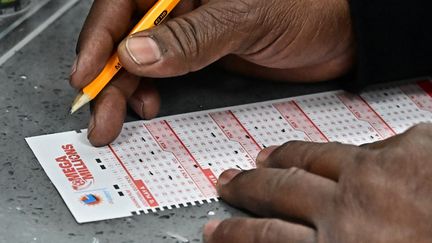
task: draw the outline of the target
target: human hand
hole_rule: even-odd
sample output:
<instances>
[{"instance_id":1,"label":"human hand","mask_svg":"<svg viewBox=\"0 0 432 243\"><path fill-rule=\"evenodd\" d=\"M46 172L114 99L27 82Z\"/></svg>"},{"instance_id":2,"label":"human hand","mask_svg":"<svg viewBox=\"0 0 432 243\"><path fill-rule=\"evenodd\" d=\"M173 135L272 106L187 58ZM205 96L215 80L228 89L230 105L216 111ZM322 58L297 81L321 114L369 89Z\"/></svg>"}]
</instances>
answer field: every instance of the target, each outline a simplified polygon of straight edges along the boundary
<instances>
[{"instance_id":1,"label":"human hand","mask_svg":"<svg viewBox=\"0 0 432 243\"><path fill-rule=\"evenodd\" d=\"M174 18L155 28L135 34L121 42L118 49L121 62L128 71L141 76L152 77L168 77L180 75L198 70L228 55L234 54L222 62L229 68L245 73L266 78L293 81L319 81L337 77L348 71L352 64L354 49L348 0L333 0L315 1L293 0L289 1L273 0L268 1L258 0L212 0L196 1L182 1L181 10L173 14Z\"/></svg>"},{"instance_id":2,"label":"human hand","mask_svg":"<svg viewBox=\"0 0 432 243\"><path fill-rule=\"evenodd\" d=\"M432 124L420 124L404 133L380 142L364 145L360 147L335 143L322 144L303 142L289 142L279 147L267 148L260 153L257 159L258 169L245 172L230 169L220 176L218 187L219 194L225 201L237 207L245 209L264 218L259 219L247 218L235 218L222 221L211 221L204 227L204 238L207 243L228 242L242 243L277 242L395 242L432 242L432 182ZM289 219L295 219L305 223L294 223Z\"/></svg>"},{"instance_id":3,"label":"human hand","mask_svg":"<svg viewBox=\"0 0 432 243\"><path fill-rule=\"evenodd\" d=\"M77 56L72 67L70 78L70 85L77 89L82 89L96 77L104 67L107 60L116 49L118 44L128 34L134 13L147 11L151 5L150 1L140 1L139 9L134 1L109 1L95 0L80 35L76 50ZM92 112L88 128L88 138L91 143L96 146L102 146L114 140L120 132L126 115L126 103L143 119L149 119L155 117L158 111L160 103L159 95L152 83L151 79L143 79L125 70L121 70L113 79L102 91L91 104Z\"/></svg>"},{"instance_id":4,"label":"human hand","mask_svg":"<svg viewBox=\"0 0 432 243\"><path fill-rule=\"evenodd\" d=\"M152 118L157 114L159 107L159 96L147 78L139 84L140 77L171 77L198 70L228 55L222 62L229 69L264 78L295 81L315 81L329 79L342 75L351 67L354 49L348 5L346 0L305 1L299 0L287 1L273 0L269 1L255 0L238 1L232 0L207 0L203 1L183 0L171 14L172 18L155 28L138 33L121 41L127 34L134 16L142 16L154 2L150 0L137 0L111 1L95 0L80 36L77 49L78 55L71 76L71 85L79 90L93 80L101 70L118 43L121 42L118 51L121 62L126 71L122 71L104 90L93 103L94 108L89 126L88 138L93 145L99 146L107 144L116 138L121 129L125 115L127 101L141 118Z\"/></svg>"}]
</instances>

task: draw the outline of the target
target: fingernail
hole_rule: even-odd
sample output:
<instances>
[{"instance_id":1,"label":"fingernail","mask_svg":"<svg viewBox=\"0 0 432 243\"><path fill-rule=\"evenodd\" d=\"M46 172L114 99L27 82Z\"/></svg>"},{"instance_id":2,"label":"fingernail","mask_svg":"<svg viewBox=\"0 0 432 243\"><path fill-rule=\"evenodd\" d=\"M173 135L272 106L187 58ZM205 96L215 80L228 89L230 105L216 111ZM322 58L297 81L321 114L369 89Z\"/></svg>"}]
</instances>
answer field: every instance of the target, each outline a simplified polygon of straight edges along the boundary
<instances>
[{"instance_id":1,"label":"fingernail","mask_svg":"<svg viewBox=\"0 0 432 243\"><path fill-rule=\"evenodd\" d=\"M211 220L206 224L205 225L203 231L204 240L206 241L210 240L211 235L212 235L218 226L221 222L220 220Z\"/></svg>"},{"instance_id":2,"label":"fingernail","mask_svg":"<svg viewBox=\"0 0 432 243\"><path fill-rule=\"evenodd\" d=\"M129 103L133 110L138 113L138 114L142 119L146 119L145 118L144 102L143 101L133 98L132 98Z\"/></svg>"},{"instance_id":3,"label":"fingernail","mask_svg":"<svg viewBox=\"0 0 432 243\"><path fill-rule=\"evenodd\" d=\"M151 37L145 37L133 36L127 38L125 43L126 49L129 55L134 62L139 65L142 65L154 63L161 59L161 53L159 48L156 42Z\"/></svg>"},{"instance_id":4,"label":"fingernail","mask_svg":"<svg viewBox=\"0 0 432 243\"><path fill-rule=\"evenodd\" d=\"M220 185L225 185L229 183L235 176L242 172L242 171L235 169L229 169L221 174L219 178L218 183Z\"/></svg>"},{"instance_id":5,"label":"fingernail","mask_svg":"<svg viewBox=\"0 0 432 243\"><path fill-rule=\"evenodd\" d=\"M92 115L90 120L87 132L87 138L90 139L92 133L95 127L95 119L93 115Z\"/></svg>"},{"instance_id":6,"label":"fingernail","mask_svg":"<svg viewBox=\"0 0 432 243\"><path fill-rule=\"evenodd\" d=\"M256 165L261 164L265 162L273 151L277 149L280 146L270 146L262 150L261 151L258 155L256 159Z\"/></svg>"},{"instance_id":7,"label":"fingernail","mask_svg":"<svg viewBox=\"0 0 432 243\"><path fill-rule=\"evenodd\" d=\"M71 68L70 76L72 76L77 70L78 56L76 56L76 57Z\"/></svg>"}]
</instances>

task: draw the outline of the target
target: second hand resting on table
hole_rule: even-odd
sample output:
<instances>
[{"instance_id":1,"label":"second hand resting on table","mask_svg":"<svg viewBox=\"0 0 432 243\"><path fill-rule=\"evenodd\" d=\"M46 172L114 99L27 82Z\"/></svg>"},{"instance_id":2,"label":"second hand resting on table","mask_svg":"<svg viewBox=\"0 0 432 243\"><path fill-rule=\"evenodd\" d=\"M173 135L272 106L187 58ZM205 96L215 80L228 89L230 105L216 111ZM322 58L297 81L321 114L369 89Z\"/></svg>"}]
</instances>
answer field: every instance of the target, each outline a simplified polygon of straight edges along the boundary
<instances>
[{"instance_id":1,"label":"second hand resting on table","mask_svg":"<svg viewBox=\"0 0 432 243\"><path fill-rule=\"evenodd\" d=\"M102 146L114 140L121 130L128 104L144 119L155 117L159 108L159 96L149 78L171 77L198 70L218 60L228 68L243 73L269 79L310 82L336 78L348 72L353 65L355 52L349 7L347 0L302 1L223 0L203 1L183 0L173 13L170 20L155 28L123 39L128 31L135 16L142 15L155 2L148 0L103 1L97 0L93 5L82 30L77 49L77 56L71 72L71 85L79 90L93 80L101 70L116 47L125 70L119 73L94 101L87 137L94 146ZM432 174L431 160L432 130L431 125L420 125L403 134L384 141L358 147L334 143L320 144L301 142L290 142L278 148L269 148L262 151L257 159L258 169L245 172L230 170L221 175L218 186L219 195L229 203L267 218L256 219L248 218L229 219L222 222L211 221L204 229L204 237L207 242L401 242L411 241L427 242L432 240L430 230L432 223L431 209L432 186L428 181ZM300 220L303 224L289 222L292 218ZM255 188L252 192L244 188Z\"/></svg>"}]
</instances>

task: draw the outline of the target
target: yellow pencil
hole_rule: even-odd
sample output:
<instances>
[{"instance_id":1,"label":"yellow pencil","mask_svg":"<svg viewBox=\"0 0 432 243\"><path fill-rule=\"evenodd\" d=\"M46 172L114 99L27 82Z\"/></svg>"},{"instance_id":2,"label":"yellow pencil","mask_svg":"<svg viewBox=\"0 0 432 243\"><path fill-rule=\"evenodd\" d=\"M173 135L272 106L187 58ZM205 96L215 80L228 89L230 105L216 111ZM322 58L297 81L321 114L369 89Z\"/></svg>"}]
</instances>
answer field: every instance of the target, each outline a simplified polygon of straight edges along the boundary
<instances>
[{"instance_id":1,"label":"yellow pencil","mask_svg":"<svg viewBox=\"0 0 432 243\"><path fill-rule=\"evenodd\" d=\"M101 72L92 82L82 89L80 93L76 98L72 104L71 113L72 114L86 104L96 97L101 91L118 72L122 67L118 57L117 52L110 57L110 58ZM135 33L141 31L148 29L160 24L175 7L181 0L159 0L146 14L131 31L130 35Z\"/></svg>"}]
</instances>

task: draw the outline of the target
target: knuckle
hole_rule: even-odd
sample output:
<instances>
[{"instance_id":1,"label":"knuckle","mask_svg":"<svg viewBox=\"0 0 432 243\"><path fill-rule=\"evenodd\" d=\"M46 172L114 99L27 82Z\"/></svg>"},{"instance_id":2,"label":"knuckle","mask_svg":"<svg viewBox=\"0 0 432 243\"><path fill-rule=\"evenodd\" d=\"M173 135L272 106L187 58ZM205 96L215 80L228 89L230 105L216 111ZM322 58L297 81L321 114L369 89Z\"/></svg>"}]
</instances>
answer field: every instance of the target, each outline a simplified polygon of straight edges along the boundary
<instances>
[{"instance_id":1,"label":"knuckle","mask_svg":"<svg viewBox=\"0 0 432 243\"><path fill-rule=\"evenodd\" d=\"M216 52L220 53L229 52L235 52L242 44L242 40L251 34L250 28L245 28L250 21L247 21L251 11L252 4L248 1L242 1L229 0L225 1L220 1L210 2L198 10L186 15L175 18L162 25L160 29L171 37L173 42L165 44L167 46L174 47L177 55L184 61L184 65L188 65L189 71L196 71L198 65L194 65L202 62L209 52ZM160 43L165 40L159 40ZM168 51L165 48L164 52Z\"/></svg>"},{"instance_id":2,"label":"knuckle","mask_svg":"<svg viewBox=\"0 0 432 243\"><path fill-rule=\"evenodd\" d=\"M225 39L229 38L229 41L225 41L224 46L225 49L230 50L238 48L242 43L243 37L250 33L249 31L245 31L244 28L248 22L247 17L250 11L250 2L230 0L221 4L221 3L210 5L201 12L202 16L201 17L207 21L201 21L208 33L205 37L210 38Z\"/></svg>"},{"instance_id":3,"label":"knuckle","mask_svg":"<svg viewBox=\"0 0 432 243\"><path fill-rule=\"evenodd\" d=\"M310 143L302 141L297 140L293 140L291 141L286 142L280 146L280 151L284 153L289 153L302 151L306 145Z\"/></svg>"},{"instance_id":4,"label":"knuckle","mask_svg":"<svg viewBox=\"0 0 432 243\"><path fill-rule=\"evenodd\" d=\"M276 232L274 231L278 229L283 222L281 220L277 219L271 219L269 220L265 220L260 230L257 232L256 237L254 242L267 242L271 239L272 239Z\"/></svg>"},{"instance_id":5,"label":"knuckle","mask_svg":"<svg viewBox=\"0 0 432 243\"><path fill-rule=\"evenodd\" d=\"M274 174L274 177L271 178L269 184L270 191L275 192L275 191L279 191L283 188L288 187L286 186L295 182L296 178L301 177L301 175L305 173L305 171L296 167L292 167L284 171L282 171L278 174ZM270 195L276 195L274 193L270 193Z\"/></svg>"},{"instance_id":6,"label":"knuckle","mask_svg":"<svg viewBox=\"0 0 432 243\"><path fill-rule=\"evenodd\" d=\"M214 4L208 3L205 8L201 8L200 11L196 11L192 14L178 17L173 19L165 24L167 30L176 42L169 45L175 44L178 52L180 52L185 62L201 62L200 57L205 57L204 53L211 51L216 51L217 47L223 44L224 49L231 49L236 40L235 35L235 28L239 28L242 17L242 12L247 13L246 7L238 7L246 4L238 4L229 3L234 1L222 4L218 3ZM230 41L218 41L223 38L230 38ZM194 65L190 65L191 71L197 71L192 69Z\"/></svg>"},{"instance_id":7,"label":"knuckle","mask_svg":"<svg viewBox=\"0 0 432 243\"><path fill-rule=\"evenodd\" d=\"M287 158L290 156L294 156L299 157L303 156L303 151L304 151L303 147L307 144L303 141L298 141L292 140L294 141L288 141L283 144L270 155L270 161L284 159L285 157Z\"/></svg>"},{"instance_id":8,"label":"knuckle","mask_svg":"<svg viewBox=\"0 0 432 243\"><path fill-rule=\"evenodd\" d=\"M302 141L289 141L281 146L281 148L276 155L277 157L284 156L288 158L290 157L294 166L298 166L302 168L306 168L306 171L311 166L310 163L315 162L310 158L317 153L316 149L320 149L324 147L314 143Z\"/></svg>"},{"instance_id":9,"label":"knuckle","mask_svg":"<svg viewBox=\"0 0 432 243\"><path fill-rule=\"evenodd\" d=\"M167 42L162 51L165 53L168 51L167 48L168 44L176 53L176 58L180 58L184 66L191 62L190 61L195 59L198 55L200 51L199 48L199 44L197 40L199 33L196 26L193 22L189 21L185 18L177 18L167 22L164 26L164 31L168 33L172 38L174 42L168 43ZM189 66L187 71L191 71ZM162 42L165 40L160 40L158 41Z\"/></svg>"}]
</instances>

